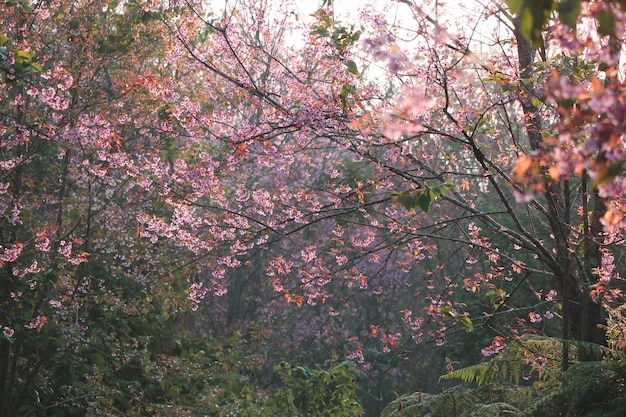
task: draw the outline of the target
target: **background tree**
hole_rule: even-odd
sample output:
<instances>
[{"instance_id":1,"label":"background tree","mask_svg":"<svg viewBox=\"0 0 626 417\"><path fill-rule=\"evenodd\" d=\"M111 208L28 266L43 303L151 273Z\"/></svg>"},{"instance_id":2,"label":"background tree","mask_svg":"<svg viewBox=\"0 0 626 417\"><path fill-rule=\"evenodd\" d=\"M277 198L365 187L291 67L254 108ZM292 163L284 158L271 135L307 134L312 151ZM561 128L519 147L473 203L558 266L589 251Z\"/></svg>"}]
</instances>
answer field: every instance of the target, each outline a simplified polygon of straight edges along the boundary
<instances>
[{"instance_id":1,"label":"background tree","mask_svg":"<svg viewBox=\"0 0 626 417\"><path fill-rule=\"evenodd\" d=\"M611 251L620 249L618 200L619 190L605 191L622 181L614 173L621 165L621 136L582 143L580 132L572 142L567 135L571 130L594 133L599 112L591 107L573 120L568 118L571 111L608 93L596 80L601 68L611 68L615 60L594 50L606 41L575 44L589 49L589 60L572 66L572 36L597 33L593 27L574 33L556 20L544 35L543 47L536 48L523 36L525 20L510 14L502 4L493 3L478 11L465 30L451 31L443 9L404 3L396 5L409 18L389 24L385 15L369 8L360 21L365 30L336 22L328 9L315 12L304 52L288 46L278 52L268 51L262 42L237 42L251 23L240 10L227 8L221 21L198 23L210 27L214 40L210 56L201 45L188 42L173 21L171 29L208 77L237 88L263 116L255 124L223 127L234 148L227 161L245 173L262 172L251 190L228 202L228 210L252 225L252 237L264 236L257 247L280 251L267 262L272 287L306 314L328 313L344 317L364 317L360 339L351 339L350 357L366 364L364 340L375 334L385 349L410 350L403 340L432 340L442 344L455 325L465 331L483 325L498 336L487 353L503 348L505 339L527 332L562 330L562 337L603 344L605 338L597 326L604 319L597 293L619 295L617 287L607 290L598 279L603 271L612 271ZM359 285L367 298L397 286L386 282L375 285L376 279L395 277L408 296L427 301L406 306L358 302L384 313L384 330L370 319L376 314L362 310L338 294ZM581 21L599 21L607 6L593 3L581 10ZM495 32L478 35L480 13L491 21ZM259 14L255 22L273 23L265 8L243 8ZM480 54L473 51L491 35L495 46ZM444 246L452 261L443 264L433 251ZM466 290L484 300L484 304L464 304ZM210 118L223 121L234 109L214 111ZM561 315L565 324L543 327L543 321ZM364 76L367 67L378 66L376 80ZM254 68L269 61L269 75ZM571 106L564 109L560 95L564 90ZM615 225L612 236L605 234L608 219ZM608 182L590 180L610 173ZM558 89L551 87L566 83L577 87ZM250 110L246 101L239 108L240 114ZM401 35L414 40L403 44Z\"/></svg>"},{"instance_id":2,"label":"background tree","mask_svg":"<svg viewBox=\"0 0 626 417\"><path fill-rule=\"evenodd\" d=\"M160 374L169 372L167 363L161 364L157 355L181 353L173 340L164 339L181 322L183 313L193 306L187 295L190 260L175 261L186 249L176 246L159 248L145 243L138 220L162 210L164 195L154 182L155 176L168 170L167 154L170 119L157 92L164 93L172 67L165 64L156 39L164 39L156 15L129 5L123 14L116 3L19 2L2 4L1 94L2 178L2 218L0 230L2 249L1 301L3 334L0 343L0 415L81 415L115 410L129 414L147 412L153 402L167 402L173 399L159 384Z\"/></svg>"}]
</instances>

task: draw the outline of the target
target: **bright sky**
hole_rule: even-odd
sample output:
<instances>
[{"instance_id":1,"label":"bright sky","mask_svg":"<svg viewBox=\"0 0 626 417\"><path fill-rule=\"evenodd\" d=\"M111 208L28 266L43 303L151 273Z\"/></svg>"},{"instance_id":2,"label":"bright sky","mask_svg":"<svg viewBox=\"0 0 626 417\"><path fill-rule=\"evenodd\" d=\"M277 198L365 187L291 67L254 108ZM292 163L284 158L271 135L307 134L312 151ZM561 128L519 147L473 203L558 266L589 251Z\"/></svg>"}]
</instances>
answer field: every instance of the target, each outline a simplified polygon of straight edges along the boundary
<instances>
[{"instance_id":1,"label":"bright sky","mask_svg":"<svg viewBox=\"0 0 626 417\"><path fill-rule=\"evenodd\" d=\"M470 16L476 18L484 9L484 4L489 4L494 0L332 0L332 6L336 19L344 25L352 24L356 27L361 26L361 13L366 7L379 12L383 12L388 24L411 29L415 29L415 17L411 7L406 3L410 1L419 5L428 16L438 21L440 25L453 35L463 31L468 34L475 30L474 39L482 40L493 38L494 24L495 19L480 19L477 24L471 22ZM302 29L308 29L312 19L311 15L325 2L321 0L293 0L298 18L296 25L301 25ZM241 0L207 0L218 14L220 9L241 7ZM482 55L483 45L474 44L471 48L478 56ZM299 42L297 33L292 33L290 41L297 43ZM407 31L405 39L412 39L414 34ZM282 0L268 0L273 1L279 2Z\"/></svg>"},{"instance_id":2,"label":"bright sky","mask_svg":"<svg viewBox=\"0 0 626 417\"><path fill-rule=\"evenodd\" d=\"M471 25L469 17L477 17L485 8L484 4L489 4L491 0L410 0L421 7L430 17L435 19L452 34L457 33L463 30L469 31L476 30L476 39L482 39L489 38L496 27L494 19L480 19L478 26ZM345 24L359 25L361 21L360 14L363 9L369 7L377 11L384 11L388 23L406 27L414 27L415 21L410 6L404 2L409 0L334 0L332 6L337 20ZM322 5L323 1L295 0L296 6L301 17L308 17Z\"/></svg>"}]
</instances>

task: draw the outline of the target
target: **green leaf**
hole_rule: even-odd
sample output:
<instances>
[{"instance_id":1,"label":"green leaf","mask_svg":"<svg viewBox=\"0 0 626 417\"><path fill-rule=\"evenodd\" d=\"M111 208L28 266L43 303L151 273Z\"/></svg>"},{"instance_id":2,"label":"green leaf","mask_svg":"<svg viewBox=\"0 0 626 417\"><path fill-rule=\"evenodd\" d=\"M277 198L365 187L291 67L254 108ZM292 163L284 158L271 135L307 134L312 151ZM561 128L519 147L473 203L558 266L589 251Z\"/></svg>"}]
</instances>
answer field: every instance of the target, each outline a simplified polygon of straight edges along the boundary
<instances>
[{"instance_id":1,"label":"green leaf","mask_svg":"<svg viewBox=\"0 0 626 417\"><path fill-rule=\"evenodd\" d=\"M34 54L32 53L27 52L21 49L17 49L13 51L14 56L17 62L30 62Z\"/></svg>"},{"instance_id":2,"label":"green leaf","mask_svg":"<svg viewBox=\"0 0 626 417\"><path fill-rule=\"evenodd\" d=\"M410 211L418 208L427 213L431 204L445 192L453 188L448 184L440 184L435 186L419 190L410 190L397 194L392 194L391 198L398 201L403 207Z\"/></svg>"},{"instance_id":3,"label":"green leaf","mask_svg":"<svg viewBox=\"0 0 626 417\"><path fill-rule=\"evenodd\" d=\"M603 10L598 13L598 31L601 35L610 36L615 36L615 21L614 16L611 10Z\"/></svg>"},{"instance_id":4,"label":"green leaf","mask_svg":"<svg viewBox=\"0 0 626 417\"><path fill-rule=\"evenodd\" d=\"M0 45L2 45L8 41L9 39L9 37L3 34L0 34Z\"/></svg>"},{"instance_id":5,"label":"green leaf","mask_svg":"<svg viewBox=\"0 0 626 417\"><path fill-rule=\"evenodd\" d=\"M577 20L581 10L580 0L561 0L557 7L559 18L563 23L567 25L572 29L576 29Z\"/></svg>"},{"instance_id":6,"label":"green leaf","mask_svg":"<svg viewBox=\"0 0 626 417\"><path fill-rule=\"evenodd\" d=\"M39 63L35 62L31 62L30 64L30 68L34 69L39 72L42 72L43 70L42 66Z\"/></svg>"},{"instance_id":7,"label":"green leaf","mask_svg":"<svg viewBox=\"0 0 626 417\"><path fill-rule=\"evenodd\" d=\"M520 17L520 30L525 38L538 47L542 42L542 31L545 23L548 19L551 13L555 8L555 4L554 0L506 0L506 3L512 13Z\"/></svg>"},{"instance_id":8,"label":"green leaf","mask_svg":"<svg viewBox=\"0 0 626 417\"><path fill-rule=\"evenodd\" d=\"M348 72L349 72L353 74L358 75L360 74L358 70L357 64L352 60L351 60L346 63L348 70Z\"/></svg>"},{"instance_id":9,"label":"green leaf","mask_svg":"<svg viewBox=\"0 0 626 417\"><path fill-rule=\"evenodd\" d=\"M339 97L344 99L348 97L351 94L355 94L357 93L356 89L353 85L349 84L344 84L339 94Z\"/></svg>"},{"instance_id":10,"label":"green leaf","mask_svg":"<svg viewBox=\"0 0 626 417\"><path fill-rule=\"evenodd\" d=\"M533 98L532 101L532 105L535 107L542 107L540 106L544 103L539 99L537 98Z\"/></svg>"},{"instance_id":11,"label":"green leaf","mask_svg":"<svg viewBox=\"0 0 626 417\"><path fill-rule=\"evenodd\" d=\"M467 316L462 316L457 320L459 320L459 324L460 323L464 326L470 331L473 331L473 323L471 319Z\"/></svg>"},{"instance_id":12,"label":"green leaf","mask_svg":"<svg viewBox=\"0 0 626 417\"><path fill-rule=\"evenodd\" d=\"M313 34L319 37L326 37L330 35L330 33L327 28L321 27L323 26L317 26L319 27L315 27L312 31L312 35Z\"/></svg>"},{"instance_id":13,"label":"green leaf","mask_svg":"<svg viewBox=\"0 0 626 417\"><path fill-rule=\"evenodd\" d=\"M426 213L429 209L430 205L432 201L430 197L430 193L422 193L417 196L419 198L418 199L417 203L420 209Z\"/></svg>"},{"instance_id":14,"label":"green leaf","mask_svg":"<svg viewBox=\"0 0 626 417\"><path fill-rule=\"evenodd\" d=\"M520 13L520 12L525 6L525 0L506 0L506 4L507 4L511 13L516 14Z\"/></svg>"}]
</instances>

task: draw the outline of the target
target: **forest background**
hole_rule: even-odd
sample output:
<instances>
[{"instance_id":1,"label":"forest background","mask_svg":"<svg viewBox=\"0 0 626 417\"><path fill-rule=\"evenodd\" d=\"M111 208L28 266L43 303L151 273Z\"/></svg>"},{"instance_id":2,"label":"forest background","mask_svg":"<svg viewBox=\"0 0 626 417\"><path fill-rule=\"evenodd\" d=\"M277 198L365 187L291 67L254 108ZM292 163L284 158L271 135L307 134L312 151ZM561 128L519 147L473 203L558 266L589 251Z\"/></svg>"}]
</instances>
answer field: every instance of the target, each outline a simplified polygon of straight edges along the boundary
<instances>
[{"instance_id":1,"label":"forest background","mask_svg":"<svg viewBox=\"0 0 626 417\"><path fill-rule=\"evenodd\" d=\"M626 23L623 1L536 0L478 1L463 9L442 2L380 1L351 12L350 19L335 16L333 1L325 0L309 14L288 0L236 1L217 6L198 1L7 0L0 7L0 416L199 415L325 416L622 415L626 409L623 273L626 180L624 176L624 38Z\"/></svg>"}]
</instances>

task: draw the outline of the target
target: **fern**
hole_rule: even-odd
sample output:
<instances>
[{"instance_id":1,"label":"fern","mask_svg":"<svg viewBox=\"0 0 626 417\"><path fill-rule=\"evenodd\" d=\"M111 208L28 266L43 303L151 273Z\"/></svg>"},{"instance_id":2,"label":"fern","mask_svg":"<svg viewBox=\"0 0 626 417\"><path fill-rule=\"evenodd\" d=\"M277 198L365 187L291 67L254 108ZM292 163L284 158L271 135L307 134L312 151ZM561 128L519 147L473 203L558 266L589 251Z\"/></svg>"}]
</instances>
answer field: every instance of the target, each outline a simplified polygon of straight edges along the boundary
<instances>
[{"instance_id":1,"label":"fern","mask_svg":"<svg viewBox=\"0 0 626 417\"><path fill-rule=\"evenodd\" d=\"M419 392L410 395L399 397L388 405L381 413L380 417L417 417L422 415L421 410L422 408L428 400L429 395Z\"/></svg>"},{"instance_id":2,"label":"fern","mask_svg":"<svg viewBox=\"0 0 626 417\"><path fill-rule=\"evenodd\" d=\"M622 339L615 341L617 336L626 335L626 325L622 322L615 324L609 319L609 348L591 343L532 335L517 340L500 353L485 362L454 371L440 377L440 381L454 379L478 385L473 388L465 384L455 386L437 395L415 394L399 398L384 410L380 417L445 417L449 416L466 417L492 416L511 417L626 417L626 361L615 360L624 356L626 349ZM574 363L566 372L560 370L564 342L570 345L568 361ZM539 377L533 384L519 384L521 376L536 370ZM583 351L590 357L606 358L602 361L575 363L578 353ZM618 318L626 320L626 313ZM546 363L538 358L548 358Z\"/></svg>"},{"instance_id":3,"label":"fern","mask_svg":"<svg viewBox=\"0 0 626 417\"><path fill-rule=\"evenodd\" d=\"M400 397L389 404L382 412L380 417L416 417L420 416L431 417L438 417L459 416L463 410L467 410L479 402L479 400L472 391L462 386L455 386L439 394L433 395L418 393Z\"/></svg>"},{"instance_id":4,"label":"fern","mask_svg":"<svg viewBox=\"0 0 626 417\"><path fill-rule=\"evenodd\" d=\"M527 357L531 353L536 356L551 358L549 371L555 370L559 362L562 343L559 339L536 336L527 337L521 339L514 344L510 345L499 354L485 362L454 371L440 377L439 381L457 379L466 382L472 382L481 385L496 381L506 381L518 384L525 370L530 372L535 370ZM541 376L546 379L555 372L540 372Z\"/></svg>"},{"instance_id":5,"label":"fern","mask_svg":"<svg viewBox=\"0 0 626 417\"><path fill-rule=\"evenodd\" d=\"M583 362L573 366L567 371L563 387L559 394L563 396L568 404L570 409L575 411L568 414L572 416L583 414L577 414L584 409L590 411L599 407L603 404L624 395L624 378L619 374L624 372L624 367L610 362Z\"/></svg>"},{"instance_id":6,"label":"fern","mask_svg":"<svg viewBox=\"0 0 626 417\"><path fill-rule=\"evenodd\" d=\"M519 384L520 378L523 374L525 369L529 371L539 370L538 368L532 369L527 358L529 352L538 356L549 358L548 366L541 368L539 374L543 380L548 379L558 374L558 366L562 360L562 347L564 342L573 347L569 361L574 362L579 350L584 350L589 357L614 357L614 353L607 347L592 343L548 337L534 336L520 339L519 342L506 348L503 352L486 362L460 369L441 376L439 380L449 380L456 379L466 382L472 382L481 385L496 381L507 381Z\"/></svg>"},{"instance_id":7,"label":"fern","mask_svg":"<svg viewBox=\"0 0 626 417\"><path fill-rule=\"evenodd\" d=\"M492 382L501 378L509 378L518 383L522 373L522 369L526 362L515 357L501 356L486 362L460 369L441 376L438 381L445 380L458 379L464 382L475 382L480 386L486 383Z\"/></svg>"},{"instance_id":8,"label":"fern","mask_svg":"<svg viewBox=\"0 0 626 417\"><path fill-rule=\"evenodd\" d=\"M556 415L562 415L568 417L613 417L626 415L626 392L624 385L626 378L626 364L607 361L595 361L593 362L582 362L574 365L565 372L562 386L549 395L542 398L529 409L529 415L535 417L550 417Z\"/></svg>"},{"instance_id":9,"label":"fern","mask_svg":"<svg viewBox=\"0 0 626 417\"><path fill-rule=\"evenodd\" d=\"M548 337L540 337L529 339L524 343L528 348L539 351L552 350L554 355L561 356L556 352L562 348L563 343L567 343L570 346L576 348L573 352L574 357L580 351L584 351L588 357L603 358L614 357L615 352L611 349L605 346L590 342L579 341L570 339L566 340L558 338ZM574 361L574 358L569 359Z\"/></svg>"},{"instance_id":10,"label":"fern","mask_svg":"<svg viewBox=\"0 0 626 417\"><path fill-rule=\"evenodd\" d=\"M487 416L492 417L524 417L524 412L509 404L501 402L495 402L488 404L479 404L474 406L465 412L464 412L458 417L483 417Z\"/></svg>"},{"instance_id":11,"label":"fern","mask_svg":"<svg viewBox=\"0 0 626 417\"><path fill-rule=\"evenodd\" d=\"M612 357L616 359L623 359L626 355L626 304L612 308L607 308L607 312L608 314L606 326L602 326L606 333L609 348L611 348Z\"/></svg>"},{"instance_id":12,"label":"fern","mask_svg":"<svg viewBox=\"0 0 626 417\"><path fill-rule=\"evenodd\" d=\"M626 416L626 404L622 403L621 405L612 403L612 404L607 405L598 410L595 410L589 413L584 415L584 417L622 417Z\"/></svg>"}]
</instances>

